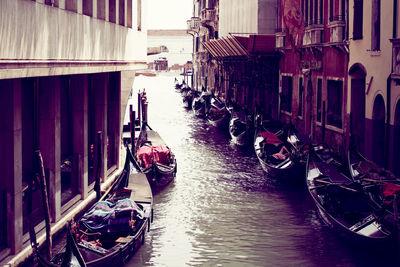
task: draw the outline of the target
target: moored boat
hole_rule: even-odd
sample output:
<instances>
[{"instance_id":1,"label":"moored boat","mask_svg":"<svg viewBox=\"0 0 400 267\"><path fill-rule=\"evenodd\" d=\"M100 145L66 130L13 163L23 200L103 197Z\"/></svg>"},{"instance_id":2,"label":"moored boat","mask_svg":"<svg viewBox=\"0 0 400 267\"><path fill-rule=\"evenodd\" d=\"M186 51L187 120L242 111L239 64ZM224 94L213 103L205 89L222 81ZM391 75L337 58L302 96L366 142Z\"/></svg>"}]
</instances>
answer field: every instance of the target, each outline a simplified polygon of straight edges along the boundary
<instances>
[{"instance_id":1,"label":"moored boat","mask_svg":"<svg viewBox=\"0 0 400 267\"><path fill-rule=\"evenodd\" d=\"M190 89L183 97L182 101L183 101L185 108L190 109L192 109L192 105L194 97L194 91Z\"/></svg>"},{"instance_id":2,"label":"moored boat","mask_svg":"<svg viewBox=\"0 0 400 267\"><path fill-rule=\"evenodd\" d=\"M138 164L141 170L146 176L152 188L161 188L167 185L175 178L177 170L177 162L174 154L157 132L153 130L145 123L143 123L142 129L138 138L136 155Z\"/></svg>"},{"instance_id":3,"label":"moored boat","mask_svg":"<svg viewBox=\"0 0 400 267\"><path fill-rule=\"evenodd\" d=\"M323 221L338 232L351 240L366 244L384 243L392 240L393 236L392 232L382 224L371 206L362 189L358 183L354 183L349 175L347 165L333 154L331 150L325 145L320 145L312 148L308 156L306 168L306 181L308 190L317 207Z\"/></svg>"},{"instance_id":4,"label":"moored boat","mask_svg":"<svg viewBox=\"0 0 400 267\"><path fill-rule=\"evenodd\" d=\"M194 98L192 104L192 108L194 112L195 115L199 117L205 117L208 111L210 105L211 95L207 92L202 92L200 95L200 96Z\"/></svg>"},{"instance_id":5,"label":"moored boat","mask_svg":"<svg viewBox=\"0 0 400 267\"><path fill-rule=\"evenodd\" d=\"M291 181L303 181L303 176L306 157L308 146L301 142L292 128L284 128L282 123L279 121L266 121L257 123L254 141L254 147L255 153L263 169L269 176L278 178L282 180Z\"/></svg>"},{"instance_id":6,"label":"moored boat","mask_svg":"<svg viewBox=\"0 0 400 267\"><path fill-rule=\"evenodd\" d=\"M209 110L207 114L207 119L210 124L216 127L222 127L229 122L229 115L230 115L226 107L225 103L223 103L220 99L213 97L211 100L211 102Z\"/></svg>"},{"instance_id":7,"label":"moored boat","mask_svg":"<svg viewBox=\"0 0 400 267\"><path fill-rule=\"evenodd\" d=\"M381 222L385 224L389 228L395 231L399 230L400 215L398 211L400 204L400 179L395 176L392 172L381 167L364 157L354 146L350 146L348 153L348 164L350 173L354 182L356 182L360 184L364 192L368 197L372 206L375 210L377 215L381 217Z\"/></svg>"},{"instance_id":8,"label":"moored boat","mask_svg":"<svg viewBox=\"0 0 400 267\"><path fill-rule=\"evenodd\" d=\"M252 121L248 115L242 110L236 110L232 108L231 107L230 113L231 111L231 115L229 123L229 132L232 140L234 144L241 146L243 146L247 145L250 141L252 134Z\"/></svg>"},{"instance_id":9,"label":"moored boat","mask_svg":"<svg viewBox=\"0 0 400 267\"><path fill-rule=\"evenodd\" d=\"M123 171L107 192L89 209L85 212L83 216L71 223L71 227L67 227L67 243L65 252L58 254L50 261L45 260L39 253L37 247L35 237L32 242L32 246L38 262L41 266L106 266L110 264L117 266L122 266L131 258L144 242L146 230L149 230L151 218L153 202L152 192L149 184L144 174L139 172L131 173L130 168L130 161L133 159L127 147L126 163Z\"/></svg>"}]
</instances>

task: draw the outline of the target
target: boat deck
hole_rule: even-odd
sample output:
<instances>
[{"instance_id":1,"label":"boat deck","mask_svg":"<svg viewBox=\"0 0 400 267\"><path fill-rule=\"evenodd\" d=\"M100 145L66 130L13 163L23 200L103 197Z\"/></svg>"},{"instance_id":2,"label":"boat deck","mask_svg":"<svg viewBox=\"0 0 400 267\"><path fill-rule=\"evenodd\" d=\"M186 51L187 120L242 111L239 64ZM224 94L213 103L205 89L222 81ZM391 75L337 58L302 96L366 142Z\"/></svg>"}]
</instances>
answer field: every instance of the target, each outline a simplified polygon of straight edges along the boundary
<instances>
[{"instance_id":1,"label":"boat deck","mask_svg":"<svg viewBox=\"0 0 400 267\"><path fill-rule=\"evenodd\" d=\"M152 203L153 201L152 193L151 188L145 175L146 174L140 173L132 173L134 174L130 174L128 188L132 190L131 193L131 197L135 202L142 203Z\"/></svg>"},{"instance_id":2,"label":"boat deck","mask_svg":"<svg viewBox=\"0 0 400 267\"><path fill-rule=\"evenodd\" d=\"M147 139L151 142L153 146L160 145L166 145L165 141L164 141L156 131L151 130L147 130Z\"/></svg>"}]
</instances>

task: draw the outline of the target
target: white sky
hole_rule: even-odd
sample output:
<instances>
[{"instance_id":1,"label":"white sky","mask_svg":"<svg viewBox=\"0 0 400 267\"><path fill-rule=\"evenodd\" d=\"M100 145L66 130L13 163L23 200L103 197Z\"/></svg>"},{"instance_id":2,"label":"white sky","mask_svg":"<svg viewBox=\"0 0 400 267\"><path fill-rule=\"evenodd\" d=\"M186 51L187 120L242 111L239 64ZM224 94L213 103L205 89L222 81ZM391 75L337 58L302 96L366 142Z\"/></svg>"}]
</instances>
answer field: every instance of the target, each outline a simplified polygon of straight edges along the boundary
<instances>
[{"instance_id":1,"label":"white sky","mask_svg":"<svg viewBox=\"0 0 400 267\"><path fill-rule=\"evenodd\" d=\"M186 29L186 21L190 19L192 15L193 11L193 0L144 0L148 3L146 4L147 10L147 29Z\"/></svg>"}]
</instances>

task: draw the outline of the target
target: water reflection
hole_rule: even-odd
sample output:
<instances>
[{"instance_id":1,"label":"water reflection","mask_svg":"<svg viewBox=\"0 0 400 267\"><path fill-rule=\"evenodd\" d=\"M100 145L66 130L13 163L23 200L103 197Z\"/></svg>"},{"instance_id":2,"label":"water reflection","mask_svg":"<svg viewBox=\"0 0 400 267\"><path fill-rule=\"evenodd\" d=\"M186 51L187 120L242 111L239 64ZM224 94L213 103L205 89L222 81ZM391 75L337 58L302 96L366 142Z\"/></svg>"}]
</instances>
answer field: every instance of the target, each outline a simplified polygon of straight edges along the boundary
<instances>
[{"instance_id":1,"label":"water reflection","mask_svg":"<svg viewBox=\"0 0 400 267\"><path fill-rule=\"evenodd\" d=\"M243 149L231 145L227 131L222 131L211 126L204 120L194 117L193 113L184 109L181 97L173 88L174 76L148 77L139 76L135 80L135 88L146 88L149 101L149 123L152 128L158 131L177 156L178 170L176 180L163 190L155 195L155 214L154 223L145 243L127 266L190 266L194 265L219 266L395 266L395 255L388 252L369 251L357 247L340 237L320 222L314 205L306 190L304 185L289 186L280 184L264 176L263 172L251 148Z\"/></svg>"}]
</instances>

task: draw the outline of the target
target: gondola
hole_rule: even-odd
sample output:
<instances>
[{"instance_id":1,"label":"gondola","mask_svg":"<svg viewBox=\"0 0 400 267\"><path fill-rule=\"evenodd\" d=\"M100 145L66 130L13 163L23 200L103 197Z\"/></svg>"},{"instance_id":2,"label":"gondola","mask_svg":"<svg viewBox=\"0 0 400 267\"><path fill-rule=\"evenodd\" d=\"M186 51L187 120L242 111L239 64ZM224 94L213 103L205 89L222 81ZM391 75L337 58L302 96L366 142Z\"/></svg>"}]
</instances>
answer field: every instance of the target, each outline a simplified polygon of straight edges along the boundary
<instances>
[{"instance_id":1,"label":"gondola","mask_svg":"<svg viewBox=\"0 0 400 267\"><path fill-rule=\"evenodd\" d=\"M190 109L192 109L192 104L194 97L194 91L190 89L183 97L182 101L183 101L185 108Z\"/></svg>"},{"instance_id":2,"label":"gondola","mask_svg":"<svg viewBox=\"0 0 400 267\"><path fill-rule=\"evenodd\" d=\"M175 88L177 92L181 92L182 88L184 88L186 84L185 84L184 80L180 85L179 83L176 79L175 84Z\"/></svg>"},{"instance_id":3,"label":"gondola","mask_svg":"<svg viewBox=\"0 0 400 267\"><path fill-rule=\"evenodd\" d=\"M153 201L151 189L144 174L139 172L135 173L131 173L130 168L130 162L135 162L128 148L127 147L126 163L123 171L106 194L89 209L85 212L83 216L71 223L67 228L67 243L65 251L56 255L51 261L48 261L41 256L37 248L36 238L31 238L32 246L38 262L40 266L52 267L59 266L122 266L131 258L144 242L146 230L149 230L151 218Z\"/></svg>"},{"instance_id":4,"label":"gondola","mask_svg":"<svg viewBox=\"0 0 400 267\"><path fill-rule=\"evenodd\" d=\"M298 174L304 173L306 157L309 146L300 141L293 128L284 128L282 123L279 121L266 121L257 123L254 141L254 147L255 153L264 171L271 177L273 177L288 181L303 181L303 176Z\"/></svg>"},{"instance_id":5,"label":"gondola","mask_svg":"<svg viewBox=\"0 0 400 267\"><path fill-rule=\"evenodd\" d=\"M400 207L400 179L396 177L393 173L379 166L373 162L367 159L351 144L348 153L348 164L351 176L353 180L361 185L365 193L369 198L371 205L375 210L377 215L381 217L381 221L389 228L394 230L399 227L398 223L400 220L400 216L398 210ZM397 218L394 216L397 212Z\"/></svg>"},{"instance_id":6,"label":"gondola","mask_svg":"<svg viewBox=\"0 0 400 267\"><path fill-rule=\"evenodd\" d=\"M146 176L152 188L161 188L167 185L175 178L177 170L177 162L174 154L157 132L153 130L147 123L143 123L136 147L137 147L136 154L138 164L140 169Z\"/></svg>"},{"instance_id":7,"label":"gondola","mask_svg":"<svg viewBox=\"0 0 400 267\"><path fill-rule=\"evenodd\" d=\"M306 182L308 190L318 209L321 219L328 225L345 237L360 244L369 244L369 245L389 242L393 237L392 232L385 227L376 216L373 209L358 183L354 183L349 175L347 164L334 155L327 145L319 145L313 147L308 155L306 167Z\"/></svg>"},{"instance_id":8,"label":"gondola","mask_svg":"<svg viewBox=\"0 0 400 267\"><path fill-rule=\"evenodd\" d=\"M207 92L203 92L199 95L201 96L196 97L193 99L192 108L194 112L195 115L199 117L205 117L208 111L210 105L211 95Z\"/></svg>"},{"instance_id":9,"label":"gondola","mask_svg":"<svg viewBox=\"0 0 400 267\"><path fill-rule=\"evenodd\" d=\"M239 110L232 108L230 108L231 118L230 116L229 127L229 132L233 143L240 146L244 146L248 144L252 135L252 124L253 124L250 118L243 110Z\"/></svg>"},{"instance_id":10,"label":"gondola","mask_svg":"<svg viewBox=\"0 0 400 267\"><path fill-rule=\"evenodd\" d=\"M209 110L207 114L207 119L210 124L216 127L222 127L226 124L227 125L229 121L229 115L230 115L225 104L219 99L215 97L211 98L211 102Z\"/></svg>"}]
</instances>

